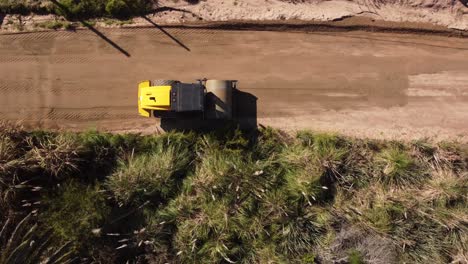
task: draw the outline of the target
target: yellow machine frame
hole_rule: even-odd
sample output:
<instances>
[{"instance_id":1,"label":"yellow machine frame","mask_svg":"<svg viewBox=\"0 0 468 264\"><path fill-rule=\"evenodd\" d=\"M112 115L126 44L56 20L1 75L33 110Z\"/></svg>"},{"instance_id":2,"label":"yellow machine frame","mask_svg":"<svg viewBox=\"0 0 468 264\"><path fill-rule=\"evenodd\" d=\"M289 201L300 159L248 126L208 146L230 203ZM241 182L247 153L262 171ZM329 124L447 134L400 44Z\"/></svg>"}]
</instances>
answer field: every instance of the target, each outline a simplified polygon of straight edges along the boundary
<instances>
[{"instance_id":1,"label":"yellow machine frame","mask_svg":"<svg viewBox=\"0 0 468 264\"><path fill-rule=\"evenodd\" d=\"M170 98L171 86L151 86L151 81L144 81L139 83L138 90L138 110L140 115L146 117L150 117L153 110L157 110L170 111Z\"/></svg>"}]
</instances>

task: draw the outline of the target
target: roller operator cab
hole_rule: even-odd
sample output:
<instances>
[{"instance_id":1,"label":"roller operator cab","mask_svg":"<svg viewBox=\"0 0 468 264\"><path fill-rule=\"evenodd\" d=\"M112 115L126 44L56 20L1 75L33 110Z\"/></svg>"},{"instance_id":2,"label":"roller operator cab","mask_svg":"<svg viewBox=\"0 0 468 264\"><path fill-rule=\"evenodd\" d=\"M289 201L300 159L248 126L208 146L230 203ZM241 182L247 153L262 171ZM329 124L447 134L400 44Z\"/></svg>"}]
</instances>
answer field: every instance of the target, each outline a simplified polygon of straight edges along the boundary
<instances>
[{"instance_id":1,"label":"roller operator cab","mask_svg":"<svg viewBox=\"0 0 468 264\"><path fill-rule=\"evenodd\" d=\"M174 80L168 80L146 81L140 82L138 89L138 106L139 114L145 117L174 118L186 114L199 114L205 119L232 119L232 100L233 90L236 89L237 81L231 80L208 80L204 79L194 83L184 83Z\"/></svg>"}]
</instances>

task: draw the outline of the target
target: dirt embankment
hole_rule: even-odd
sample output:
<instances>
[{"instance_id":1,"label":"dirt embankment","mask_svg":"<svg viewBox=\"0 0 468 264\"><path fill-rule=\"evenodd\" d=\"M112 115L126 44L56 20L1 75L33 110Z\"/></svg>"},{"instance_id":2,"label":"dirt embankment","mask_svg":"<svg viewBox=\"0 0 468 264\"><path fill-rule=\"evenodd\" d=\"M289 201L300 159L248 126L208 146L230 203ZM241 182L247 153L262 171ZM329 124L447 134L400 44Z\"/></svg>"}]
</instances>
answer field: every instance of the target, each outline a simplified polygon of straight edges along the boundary
<instances>
[{"instance_id":1,"label":"dirt embankment","mask_svg":"<svg viewBox=\"0 0 468 264\"><path fill-rule=\"evenodd\" d=\"M180 3L174 7L186 10L192 17L186 13L175 16L169 11L156 14L156 21L177 23L201 18L205 21L222 21L245 20L261 21L290 20L315 21L334 21L349 17L361 16L389 22L401 22L426 23L455 29L468 30L468 9L466 0L455 1L451 0L392 0L388 1L378 0L354 0L350 1L338 0L268 0L264 1L254 0L212 0L208 1L201 1L195 4ZM160 1L169 6L171 1Z\"/></svg>"},{"instance_id":2,"label":"dirt embankment","mask_svg":"<svg viewBox=\"0 0 468 264\"><path fill-rule=\"evenodd\" d=\"M154 13L147 15L151 20L161 25L197 25L216 22L232 23L245 22L260 24L275 22L301 24L305 23L316 24L327 22L334 24L348 18L360 18L346 21L346 26L375 26L380 27L443 30L468 30L468 0L391 0L387 1L379 0L245 0L222 0L198 1L189 0L183 1L159 0ZM0 15L0 21L1 31L17 31L47 29L60 27L59 24L52 23L63 19L52 15L42 16L34 15L30 16ZM128 21L114 21L107 19L98 19L96 25L106 27L148 26L148 21L144 18L138 17ZM81 26L78 22L75 26Z\"/></svg>"}]
</instances>

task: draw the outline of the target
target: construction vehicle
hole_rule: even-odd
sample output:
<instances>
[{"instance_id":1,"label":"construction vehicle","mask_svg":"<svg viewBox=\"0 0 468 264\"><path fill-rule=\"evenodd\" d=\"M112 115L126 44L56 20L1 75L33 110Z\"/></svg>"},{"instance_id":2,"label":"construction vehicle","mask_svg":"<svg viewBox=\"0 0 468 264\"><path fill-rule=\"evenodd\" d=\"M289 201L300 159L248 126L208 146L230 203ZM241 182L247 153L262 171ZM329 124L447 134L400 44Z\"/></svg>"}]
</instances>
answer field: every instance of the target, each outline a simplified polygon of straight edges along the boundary
<instances>
[{"instance_id":1,"label":"construction vehicle","mask_svg":"<svg viewBox=\"0 0 468 264\"><path fill-rule=\"evenodd\" d=\"M183 83L179 81L173 80L144 81L139 83L138 92L138 110L140 115L146 117L154 117L164 119L176 118L181 118L189 116L196 116L205 120L231 120L233 117L233 95L236 91L237 81L233 80L213 80L201 79L194 83Z\"/></svg>"}]
</instances>

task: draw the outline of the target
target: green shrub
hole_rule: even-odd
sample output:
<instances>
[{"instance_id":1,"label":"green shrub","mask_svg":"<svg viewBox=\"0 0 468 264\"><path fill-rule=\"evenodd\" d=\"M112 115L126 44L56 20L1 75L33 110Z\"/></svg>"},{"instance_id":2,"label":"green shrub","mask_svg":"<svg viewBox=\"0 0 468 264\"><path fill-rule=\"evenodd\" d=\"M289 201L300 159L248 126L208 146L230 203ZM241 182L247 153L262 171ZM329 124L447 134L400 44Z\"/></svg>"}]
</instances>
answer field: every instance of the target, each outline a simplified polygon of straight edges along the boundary
<instances>
[{"instance_id":1,"label":"green shrub","mask_svg":"<svg viewBox=\"0 0 468 264\"><path fill-rule=\"evenodd\" d=\"M394 223L404 217L405 208L400 204L395 202L389 201L381 201L377 200L376 202L372 203L372 206L367 209L364 214L373 227L377 230L388 233L391 232L395 228Z\"/></svg>"},{"instance_id":2,"label":"green shrub","mask_svg":"<svg viewBox=\"0 0 468 264\"><path fill-rule=\"evenodd\" d=\"M348 260L350 264L363 264L365 263L362 256L361 252L358 252L360 251L353 249L355 250L350 250L349 253Z\"/></svg>"},{"instance_id":3,"label":"green shrub","mask_svg":"<svg viewBox=\"0 0 468 264\"><path fill-rule=\"evenodd\" d=\"M55 4L54 9L55 13L56 13L70 19L83 18L87 18L103 16L105 13L105 6L106 0L79 0L81 1L73 0L58 0L57 4Z\"/></svg>"},{"instance_id":4,"label":"green shrub","mask_svg":"<svg viewBox=\"0 0 468 264\"><path fill-rule=\"evenodd\" d=\"M389 185L404 186L405 184L409 184L421 182L427 176L425 171L421 169L413 158L404 150L398 147L392 146L386 149L381 152L377 158L382 168L382 173L381 179L383 183Z\"/></svg>"},{"instance_id":5,"label":"green shrub","mask_svg":"<svg viewBox=\"0 0 468 264\"><path fill-rule=\"evenodd\" d=\"M55 192L48 195L45 199L46 210L39 215L40 221L46 226L51 228L54 235L58 238L58 243L66 241L72 241L76 248L87 247L86 243L89 243L93 236L92 231L94 229L101 228L110 212L110 209L106 202L106 197L99 185L84 185L75 181L71 181L59 186Z\"/></svg>"},{"instance_id":6,"label":"green shrub","mask_svg":"<svg viewBox=\"0 0 468 264\"><path fill-rule=\"evenodd\" d=\"M55 7L55 12L68 18L77 19L81 19L107 16L119 18L124 18L146 14L152 10L154 4L152 0L82 0L78 1L74 0L59 0Z\"/></svg>"},{"instance_id":7,"label":"green shrub","mask_svg":"<svg viewBox=\"0 0 468 264\"><path fill-rule=\"evenodd\" d=\"M27 0L0 0L0 13L6 13L27 14L30 12L39 8L39 1L35 1L31 2Z\"/></svg>"},{"instance_id":8,"label":"green shrub","mask_svg":"<svg viewBox=\"0 0 468 264\"><path fill-rule=\"evenodd\" d=\"M228 187L229 183L236 182L238 183L245 174L250 172L251 168L246 167L242 156L240 153L213 149L204 155L197 169L197 171L192 181L192 187L199 189L200 193L212 193L213 191L217 193L224 194ZM246 169L250 170L248 172L244 171Z\"/></svg>"},{"instance_id":9,"label":"green shrub","mask_svg":"<svg viewBox=\"0 0 468 264\"><path fill-rule=\"evenodd\" d=\"M250 196L254 196L261 197L264 192L274 186L275 182L279 181L279 177L283 170L275 164L278 163L273 159L258 160L254 161L250 154L223 148L211 147L200 154L200 160L193 176L187 179L186 185L191 192L197 195L209 197L211 199L225 198L233 202L240 199L239 194L243 194L243 200Z\"/></svg>"},{"instance_id":10,"label":"green shrub","mask_svg":"<svg viewBox=\"0 0 468 264\"><path fill-rule=\"evenodd\" d=\"M448 263L463 259L468 246L467 211L467 176L466 155L455 142L438 146L427 142L405 143L352 139L329 134L302 132L295 139L269 128L258 131L258 137L235 130L222 130L206 134L188 133L173 133L145 136L134 134L117 135L92 131L81 133L57 133L0 129L0 224L17 215L38 214L39 220L27 227L37 226L39 240L51 227L53 235L49 237L52 248L58 248L68 240L81 261L109 262L194 263L298 263L331 262L348 258L349 263L376 262L426 263L428 259L436 263ZM23 240L14 238L21 245L25 240L29 246L31 235ZM0 248L5 248L6 242L0 241ZM69 177L78 178L81 182L71 181Z\"/></svg>"},{"instance_id":11,"label":"green shrub","mask_svg":"<svg viewBox=\"0 0 468 264\"><path fill-rule=\"evenodd\" d=\"M146 14L152 11L155 0L56 0L0 0L0 13L17 14L21 14L25 15L32 12L37 13L53 13L64 16L69 19L83 19L108 16L118 18L127 18L133 16L138 16Z\"/></svg>"},{"instance_id":12,"label":"green shrub","mask_svg":"<svg viewBox=\"0 0 468 264\"><path fill-rule=\"evenodd\" d=\"M123 18L128 18L132 13L128 4L123 0L109 0L106 5L105 9L107 13L108 14L112 17Z\"/></svg>"},{"instance_id":13,"label":"green shrub","mask_svg":"<svg viewBox=\"0 0 468 264\"><path fill-rule=\"evenodd\" d=\"M318 242L321 231L314 221L313 215L300 215L296 217L288 217L286 221L275 223L271 226L269 232L271 232L272 239L277 245L278 252L284 252L287 256L300 257L304 254L308 254L313 246Z\"/></svg>"},{"instance_id":14,"label":"green shrub","mask_svg":"<svg viewBox=\"0 0 468 264\"><path fill-rule=\"evenodd\" d=\"M72 28L72 24L70 22L62 21L47 21L49 22L45 22L38 24L38 26L43 28L56 30L61 29L67 29L67 30Z\"/></svg>"},{"instance_id":15,"label":"green shrub","mask_svg":"<svg viewBox=\"0 0 468 264\"><path fill-rule=\"evenodd\" d=\"M322 191L323 191L321 182L325 171L316 159L313 151L309 148L304 147L301 145L293 145L293 146L286 148L282 155L282 159L285 169L287 172L284 177L285 186L284 186L286 193L291 201L293 201L297 204L310 204L321 198Z\"/></svg>"},{"instance_id":16,"label":"green shrub","mask_svg":"<svg viewBox=\"0 0 468 264\"><path fill-rule=\"evenodd\" d=\"M120 168L109 177L106 184L118 201L125 204L144 201L150 199L165 199L173 196L177 194L178 186L189 165L190 159L190 155L187 148L180 148L173 146L165 146L159 145L152 153L139 155L134 157L132 156L126 161L120 160Z\"/></svg>"},{"instance_id":17,"label":"green shrub","mask_svg":"<svg viewBox=\"0 0 468 264\"><path fill-rule=\"evenodd\" d=\"M192 148L196 141L197 141L198 137L194 132L183 133L177 132L168 132L168 133L157 135L150 135L140 138L141 139L136 146L132 146L141 153L151 153L159 150L160 146L168 147L169 146L187 148ZM189 155L193 157L193 154Z\"/></svg>"},{"instance_id":18,"label":"green shrub","mask_svg":"<svg viewBox=\"0 0 468 264\"><path fill-rule=\"evenodd\" d=\"M289 172L285 174L286 187L291 199L297 202L311 204L317 201L323 201L332 197L331 183L342 174L340 168L347 150L338 145L338 138L332 135L321 134L317 135L307 134L298 134L299 142L291 145L285 148L281 155L281 159L284 164L285 170Z\"/></svg>"},{"instance_id":19,"label":"green shrub","mask_svg":"<svg viewBox=\"0 0 468 264\"><path fill-rule=\"evenodd\" d=\"M292 261L283 255L276 251L276 246L272 243L269 244L257 243L261 245L256 245L252 248L251 253L246 256L245 261L240 263L252 263L256 264L271 263L276 263L280 264L291 263ZM316 263L314 262L309 262L305 259L303 263Z\"/></svg>"},{"instance_id":20,"label":"green shrub","mask_svg":"<svg viewBox=\"0 0 468 264\"><path fill-rule=\"evenodd\" d=\"M212 201L202 205L197 214L188 219L177 224L177 232L174 238L174 246L181 252L180 257L182 261L194 261L198 260L204 263L218 263L231 257L236 254L237 246L235 242L235 232L230 231L234 226L232 219L228 214L229 207L227 203L220 201Z\"/></svg>"},{"instance_id":21,"label":"green shrub","mask_svg":"<svg viewBox=\"0 0 468 264\"><path fill-rule=\"evenodd\" d=\"M305 208L294 202L295 198L288 194L290 184L283 177L284 170L274 158L254 161L251 155L241 150L247 146L243 144L221 144L212 137L206 137L200 147L199 162L194 173L183 182L186 187L183 198L176 204L171 204L166 216L173 215L164 220L175 224L177 249L181 252L180 257L182 261L188 262L201 259L205 262L236 261L245 258L255 262L261 259L283 259L282 254L296 259L299 264L303 254L308 254L311 247L316 244L323 232L323 224L315 212L306 212ZM267 254L259 258L253 255L257 251ZM291 172L290 177L292 182L295 174ZM302 196L298 187L295 192ZM228 138L225 142L234 142Z\"/></svg>"},{"instance_id":22,"label":"green shrub","mask_svg":"<svg viewBox=\"0 0 468 264\"><path fill-rule=\"evenodd\" d=\"M115 138L125 137L125 135L115 135L90 130L83 133L78 134L76 139L82 147L83 151L83 159L94 161L83 165L85 166L86 172L86 176L90 177L92 181L96 179L102 180L115 168L120 152L124 152L128 149L122 150L121 141Z\"/></svg>"},{"instance_id":23,"label":"green shrub","mask_svg":"<svg viewBox=\"0 0 468 264\"><path fill-rule=\"evenodd\" d=\"M132 13L142 15L140 14L145 14L152 11L153 9L153 5L154 5L156 1L154 0L133 0L135 1L131 1L129 4L132 10L134 10Z\"/></svg>"},{"instance_id":24,"label":"green shrub","mask_svg":"<svg viewBox=\"0 0 468 264\"><path fill-rule=\"evenodd\" d=\"M345 140L333 134L322 133L314 134L307 131L303 131L298 133L297 138L302 145L303 146L313 151L309 157L310 161L316 163L322 167L330 178L330 180L334 180L339 177L339 168L342 164L345 156L348 152L348 147Z\"/></svg>"}]
</instances>

